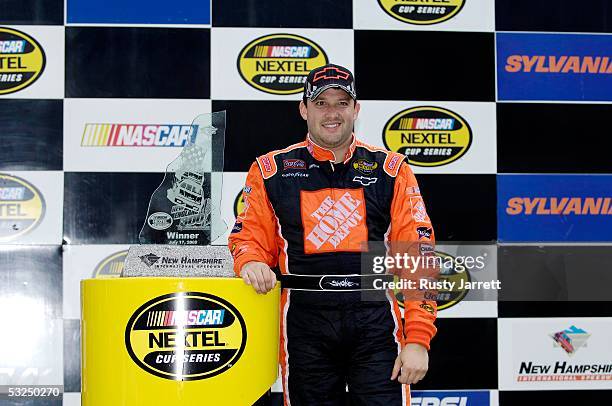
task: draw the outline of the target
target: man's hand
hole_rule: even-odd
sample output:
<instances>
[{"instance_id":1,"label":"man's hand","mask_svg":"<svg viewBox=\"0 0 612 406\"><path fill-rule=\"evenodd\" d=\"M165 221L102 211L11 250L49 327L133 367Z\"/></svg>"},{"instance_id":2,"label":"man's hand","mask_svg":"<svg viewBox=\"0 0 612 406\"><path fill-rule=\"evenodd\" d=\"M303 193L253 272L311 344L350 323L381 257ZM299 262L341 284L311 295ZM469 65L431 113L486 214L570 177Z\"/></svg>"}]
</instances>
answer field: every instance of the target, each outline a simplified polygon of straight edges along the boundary
<instances>
[{"instance_id":1,"label":"man's hand","mask_svg":"<svg viewBox=\"0 0 612 406\"><path fill-rule=\"evenodd\" d=\"M240 274L247 285L252 285L256 292L261 294L270 291L276 285L276 276L266 263L254 261L249 261L241 268Z\"/></svg>"},{"instance_id":2,"label":"man's hand","mask_svg":"<svg viewBox=\"0 0 612 406\"><path fill-rule=\"evenodd\" d=\"M396 359L390 380L396 379L399 374L399 382L403 384L414 384L420 381L425 375L428 369L428 353L426 348L419 344L409 343L402 350Z\"/></svg>"}]
</instances>

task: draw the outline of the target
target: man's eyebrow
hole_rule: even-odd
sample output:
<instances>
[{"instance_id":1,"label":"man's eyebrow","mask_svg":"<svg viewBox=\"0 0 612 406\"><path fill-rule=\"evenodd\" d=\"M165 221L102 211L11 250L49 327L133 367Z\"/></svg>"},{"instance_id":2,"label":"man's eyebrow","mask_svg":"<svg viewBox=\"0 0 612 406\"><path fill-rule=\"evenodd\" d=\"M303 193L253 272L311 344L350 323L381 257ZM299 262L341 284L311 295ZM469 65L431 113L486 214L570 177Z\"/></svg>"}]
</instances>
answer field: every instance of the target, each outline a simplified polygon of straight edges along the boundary
<instances>
[{"instance_id":1,"label":"man's eyebrow","mask_svg":"<svg viewBox=\"0 0 612 406\"><path fill-rule=\"evenodd\" d=\"M351 98L347 95L345 96L339 96L337 99L337 100L342 101L351 100ZM328 98L326 97L321 97L321 99L328 100Z\"/></svg>"},{"instance_id":2,"label":"man's eyebrow","mask_svg":"<svg viewBox=\"0 0 612 406\"><path fill-rule=\"evenodd\" d=\"M352 98L348 95L342 95L344 96L339 96L338 99L340 101L350 101ZM328 96L320 95L321 96L317 97L316 101L322 100L323 101L328 101L329 99L329 97Z\"/></svg>"}]
</instances>

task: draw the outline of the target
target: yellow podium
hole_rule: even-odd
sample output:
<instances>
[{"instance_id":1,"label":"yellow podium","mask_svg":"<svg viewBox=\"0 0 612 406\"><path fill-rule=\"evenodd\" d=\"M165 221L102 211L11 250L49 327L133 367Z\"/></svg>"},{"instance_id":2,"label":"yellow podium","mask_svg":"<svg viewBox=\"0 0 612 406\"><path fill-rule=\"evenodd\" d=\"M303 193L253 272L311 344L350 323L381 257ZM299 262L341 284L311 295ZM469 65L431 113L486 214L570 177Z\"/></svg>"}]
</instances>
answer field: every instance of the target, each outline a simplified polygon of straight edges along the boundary
<instances>
[{"instance_id":1,"label":"yellow podium","mask_svg":"<svg viewBox=\"0 0 612 406\"><path fill-rule=\"evenodd\" d=\"M82 324L82 403L85 406L224 405L236 406L251 405L269 389L276 380L278 369L279 331L279 285L266 295L259 295L239 278L191 278L146 277L140 278L90 279L81 282Z\"/></svg>"}]
</instances>

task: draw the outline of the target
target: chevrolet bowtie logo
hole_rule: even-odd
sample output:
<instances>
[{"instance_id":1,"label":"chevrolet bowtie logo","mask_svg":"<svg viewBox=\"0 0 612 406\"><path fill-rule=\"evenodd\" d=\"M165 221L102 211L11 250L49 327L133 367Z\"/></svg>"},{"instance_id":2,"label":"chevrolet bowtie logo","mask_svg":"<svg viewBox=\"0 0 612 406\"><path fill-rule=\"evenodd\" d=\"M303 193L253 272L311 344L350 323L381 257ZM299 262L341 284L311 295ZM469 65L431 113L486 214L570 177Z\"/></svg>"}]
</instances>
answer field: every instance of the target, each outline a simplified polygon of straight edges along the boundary
<instances>
[{"instance_id":1,"label":"chevrolet bowtie logo","mask_svg":"<svg viewBox=\"0 0 612 406\"><path fill-rule=\"evenodd\" d=\"M353 181L357 182L363 185L363 186L367 186L371 184L376 183L377 179L378 178L373 178L361 176L355 176L353 179Z\"/></svg>"},{"instance_id":2,"label":"chevrolet bowtie logo","mask_svg":"<svg viewBox=\"0 0 612 406\"><path fill-rule=\"evenodd\" d=\"M150 267L151 266L157 262L161 257L158 256L152 253L145 255L139 257L143 263Z\"/></svg>"},{"instance_id":3,"label":"chevrolet bowtie logo","mask_svg":"<svg viewBox=\"0 0 612 406\"><path fill-rule=\"evenodd\" d=\"M349 73L345 71L340 70L334 67L328 67L323 70L316 73L313 78L313 82L317 82L318 80L325 79L340 79L349 80Z\"/></svg>"}]
</instances>

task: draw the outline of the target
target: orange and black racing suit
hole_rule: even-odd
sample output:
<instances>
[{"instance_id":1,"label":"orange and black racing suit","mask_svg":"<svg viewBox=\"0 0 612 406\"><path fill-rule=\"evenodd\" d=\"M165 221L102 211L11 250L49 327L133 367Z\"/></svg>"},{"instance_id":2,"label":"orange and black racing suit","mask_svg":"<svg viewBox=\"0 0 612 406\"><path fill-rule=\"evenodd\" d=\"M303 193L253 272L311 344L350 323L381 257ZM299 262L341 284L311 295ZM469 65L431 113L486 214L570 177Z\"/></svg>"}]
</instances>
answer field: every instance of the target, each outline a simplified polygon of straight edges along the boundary
<instances>
[{"instance_id":1,"label":"orange and black racing suit","mask_svg":"<svg viewBox=\"0 0 612 406\"><path fill-rule=\"evenodd\" d=\"M403 155L365 144L354 138L342 163L337 163L333 152L317 145L307 136L305 141L258 157L249 170L243 193L245 209L238 217L229 239L229 246L234 258L236 275L248 261L261 261L280 271L281 280L299 275L316 276L310 288L283 288L281 298L281 341L280 356L285 405L341 405L349 395L353 404L376 405L410 405L409 386L390 380L395 358L405 343L418 343L429 349L430 340L435 335L436 301L405 301L403 326L396 296L387 292L382 301L363 301L359 290L334 288L360 283L358 278L341 276L360 274L362 246L365 241L433 241L434 235L416 180Z\"/></svg>"}]
</instances>

